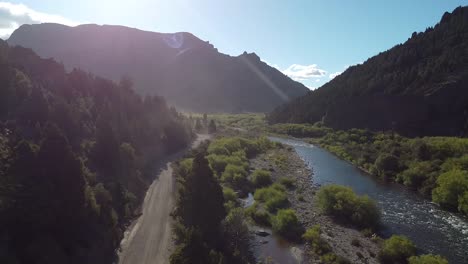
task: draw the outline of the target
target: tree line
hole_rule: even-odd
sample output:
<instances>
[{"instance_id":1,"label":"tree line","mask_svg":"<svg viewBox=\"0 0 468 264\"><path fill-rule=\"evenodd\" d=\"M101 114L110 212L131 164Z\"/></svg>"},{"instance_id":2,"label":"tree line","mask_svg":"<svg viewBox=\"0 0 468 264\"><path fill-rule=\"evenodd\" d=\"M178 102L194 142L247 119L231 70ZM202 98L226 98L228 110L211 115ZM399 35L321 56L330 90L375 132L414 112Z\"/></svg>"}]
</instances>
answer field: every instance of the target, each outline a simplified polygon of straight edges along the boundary
<instances>
[{"instance_id":1,"label":"tree line","mask_svg":"<svg viewBox=\"0 0 468 264\"><path fill-rule=\"evenodd\" d=\"M10 47L1 40L0 45L0 238L0 263L111 263L122 238L125 227L136 214L136 209L152 179L155 168L159 160L187 146L192 136L190 125L186 118L167 106L163 98L155 96L140 97L133 91L131 79L124 78L118 83L98 77L77 69L66 73L64 66L50 59L41 59L31 50L18 47Z\"/></svg>"}]
</instances>

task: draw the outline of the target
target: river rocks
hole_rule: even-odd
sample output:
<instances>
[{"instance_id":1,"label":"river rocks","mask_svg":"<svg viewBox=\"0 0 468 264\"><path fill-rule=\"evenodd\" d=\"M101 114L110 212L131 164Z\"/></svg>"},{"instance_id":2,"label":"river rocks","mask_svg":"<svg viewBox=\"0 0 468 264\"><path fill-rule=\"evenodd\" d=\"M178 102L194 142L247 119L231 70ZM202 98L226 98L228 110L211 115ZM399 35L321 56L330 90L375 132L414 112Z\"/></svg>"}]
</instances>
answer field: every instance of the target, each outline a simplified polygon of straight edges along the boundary
<instances>
[{"instance_id":1,"label":"river rocks","mask_svg":"<svg viewBox=\"0 0 468 264\"><path fill-rule=\"evenodd\" d=\"M270 235L270 233L264 230L259 230L255 231L255 234L258 236L265 237Z\"/></svg>"},{"instance_id":2,"label":"river rocks","mask_svg":"<svg viewBox=\"0 0 468 264\"><path fill-rule=\"evenodd\" d=\"M366 237L357 230L346 226L342 226L333 221L330 217L324 215L316 205L315 200L315 193L320 188L312 183L313 174L294 150L290 149L272 150L255 158L250 160L250 164L257 169L265 169L269 170L274 181L282 177L286 177L294 179L296 188L287 189L288 199L291 204L291 208L296 211L297 216L305 228L310 228L315 225L320 225L323 232L322 236L330 245L334 253L347 259L352 263L378 264L375 252L379 251L378 245L372 242L370 238ZM300 255L298 263L317 263L321 261L319 256L313 253L309 245L290 248L291 252L295 257ZM277 156L287 157L287 160L282 164L276 164L275 159ZM352 241L358 238L362 247L353 246ZM256 236L263 237L257 233L262 229L254 231ZM262 244L266 241L262 239L258 243Z\"/></svg>"}]
</instances>

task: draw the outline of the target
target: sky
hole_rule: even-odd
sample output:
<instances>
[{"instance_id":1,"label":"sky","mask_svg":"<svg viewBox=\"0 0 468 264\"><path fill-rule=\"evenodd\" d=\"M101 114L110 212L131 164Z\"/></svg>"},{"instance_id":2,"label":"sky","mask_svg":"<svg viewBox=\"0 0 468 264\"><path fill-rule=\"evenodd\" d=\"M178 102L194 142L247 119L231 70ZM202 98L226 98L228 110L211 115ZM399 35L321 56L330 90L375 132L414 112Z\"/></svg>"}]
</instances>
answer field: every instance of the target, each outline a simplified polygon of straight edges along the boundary
<instances>
[{"instance_id":1,"label":"sky","mask_svg":"<svg viewBox=\"0 0 468 264\"><path fill-rule=\"evenodd\" d=\"M258 54L262 60L277 68L290 77L303 83L311 89L317 88L343 72L347 67L360 63L377 54L407 40L413 32L419 32L437 24L444 12L450 12L458 6L468 5L468 0L354 0L203 0L135 0L131 1L109 0L81 0L77 1L55 0L24 0L20 1L0 2L0 37L7 38L19 25L46 22L54 22L73 26L86 23L121 25L157 32L190 32L202 39L210 42L221 52L236 56L246 51Z\"/></svg>"}]
</instances>

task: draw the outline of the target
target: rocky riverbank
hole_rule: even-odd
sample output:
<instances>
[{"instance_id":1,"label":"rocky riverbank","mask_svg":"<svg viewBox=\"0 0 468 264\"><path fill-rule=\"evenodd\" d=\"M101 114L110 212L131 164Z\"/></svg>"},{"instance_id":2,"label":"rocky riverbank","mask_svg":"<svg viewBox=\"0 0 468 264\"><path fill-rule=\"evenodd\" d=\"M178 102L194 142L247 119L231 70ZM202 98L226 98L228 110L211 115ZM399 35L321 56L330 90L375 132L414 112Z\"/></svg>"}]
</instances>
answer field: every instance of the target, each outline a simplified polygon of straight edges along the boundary
<instances>
[{"instance_id":1,"label":"rocky riverbank","mask_svg":"<svg viewBox=\"0 0 468 264\"><path fill-rule=\"evenodd\" d=\"M321 213L315 202L315 194L319 187L313 184L313 171L311 171L293 149L289 147L283 147L270 150L266 153L258 156L250 161L251 169L265 169L271 172L272 180L277 181L284 177L293 180L295 186L287 190L291 208L295 210L300 221L306 229L318 224L321 226L322 236L330 245L334 253L349 260L352 263L378 263L376 258L379 248L378 244L374 242L372 238L365 235L361 232L352 227L337 223L329 217ZM302 263L316 263L320 261L320 257L312 252L307 244L302 247L293 247L297 255L298 248L304 248L304 255L300 258Z\"/></svg>"}]
</instances>

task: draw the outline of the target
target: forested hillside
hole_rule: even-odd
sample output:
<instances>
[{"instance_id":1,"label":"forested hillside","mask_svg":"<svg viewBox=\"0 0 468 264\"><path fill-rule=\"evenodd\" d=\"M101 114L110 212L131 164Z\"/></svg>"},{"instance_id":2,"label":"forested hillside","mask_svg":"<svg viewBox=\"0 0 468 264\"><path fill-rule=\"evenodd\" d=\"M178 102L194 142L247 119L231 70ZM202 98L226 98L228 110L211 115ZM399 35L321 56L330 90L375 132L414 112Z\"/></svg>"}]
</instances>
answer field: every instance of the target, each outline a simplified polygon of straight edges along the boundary
<instances>
[{"instance_id":1,"label":"forested hillside","mask_svg":"<svg viewBox=\"0 0 468 264\"><path fill-rule=\"evenodd\" d=\"M427 28L425 32L413 34L404 44L400 44L387 51L371 58L362 64L350 67L343 73L322 87L275 110L269 116L269 122L313 123L322 121L328 126L336 129L365 128L373 130L395 130L402 134L411 136L420 135L443 135L458 136L467 134L468 92L466 88L468 84L468 7L459 7L451 13L445 13L440 22L434 27Z\"/></svg>"},{"instance_id":2,"label":"forested hillside","mask_svg":"<svg viewBox=\"0 0 468 264\"><path fill-rule=\"evenodd\" d=\"M191 139L192 133L183 116L168 107L162 98L149 96L142 99L132 89L131 81L124 79L117 83L77 70L66 73L64 66L50 59L41 59L31 50L19 47L9 48L6 42L0 41L0 263L112 263L114 253L120 242L125 225L134 215L154 174L158 161L186 146Z\"/></svg>"},{"instance_id":3,"label":"forested hillside","mask_svg":"<svg viewBox=\"0 0 468 264\"><path fill-rule=\"evenodd\" d=\"M67 69L80 68L114 80L127 76L134 80L136 89L139 93L164 96L171 103L184 110L199 112L266 112L297 97L305 94L309 91L303 84L293 81L278 70L261 61L255 53L247 53L237 56L231 56L221 53L212 45L189 33L161 33L145 31L121 26L113 26L83 25L72 27L56 24L39 24L37 25L23 25L14 32L8 40L9 44L31 48L41 56L47 58L51 57L63 63Z\"/></svg>"}]
</instances>

